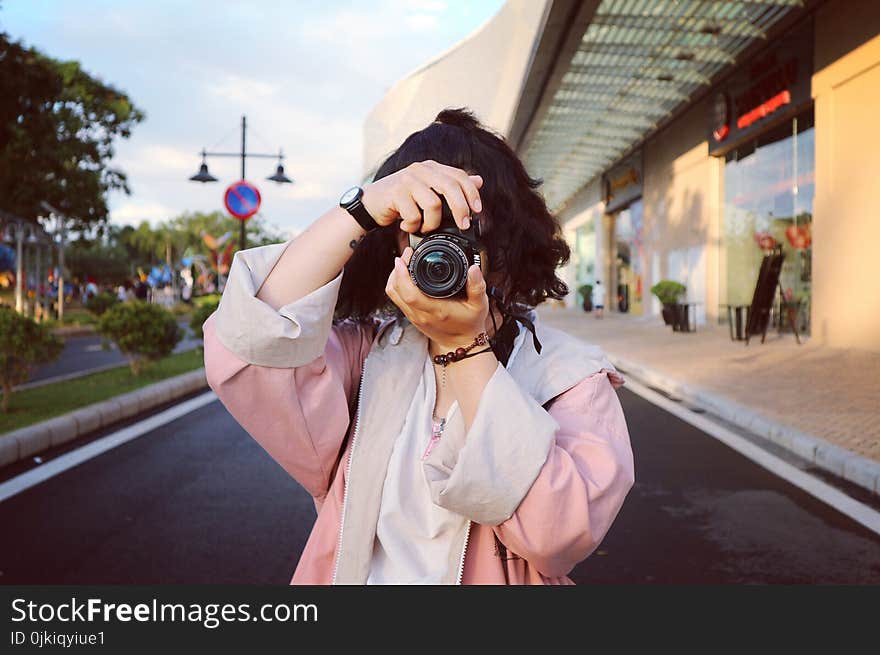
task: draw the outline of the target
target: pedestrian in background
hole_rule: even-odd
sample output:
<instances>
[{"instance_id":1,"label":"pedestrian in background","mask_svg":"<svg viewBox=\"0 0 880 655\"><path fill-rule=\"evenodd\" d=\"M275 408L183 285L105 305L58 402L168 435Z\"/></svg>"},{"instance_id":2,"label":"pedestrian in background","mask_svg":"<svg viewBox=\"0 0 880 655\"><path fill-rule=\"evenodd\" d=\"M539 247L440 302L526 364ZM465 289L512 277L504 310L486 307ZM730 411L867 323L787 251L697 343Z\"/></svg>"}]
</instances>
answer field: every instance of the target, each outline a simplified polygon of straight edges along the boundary
<instances>
[{"instance_id":1,"label":"pedestrian in background","mask_svg":"<svg viewBox=\"0 0 880 655\"><path fill-rule=\"evenodd\" d=\"M600 319L603 317L604 303L604 296L605 294L604 289L600 280L596 280L592 290L592 300L595 318Z\"/></svg>"}]
</instances>

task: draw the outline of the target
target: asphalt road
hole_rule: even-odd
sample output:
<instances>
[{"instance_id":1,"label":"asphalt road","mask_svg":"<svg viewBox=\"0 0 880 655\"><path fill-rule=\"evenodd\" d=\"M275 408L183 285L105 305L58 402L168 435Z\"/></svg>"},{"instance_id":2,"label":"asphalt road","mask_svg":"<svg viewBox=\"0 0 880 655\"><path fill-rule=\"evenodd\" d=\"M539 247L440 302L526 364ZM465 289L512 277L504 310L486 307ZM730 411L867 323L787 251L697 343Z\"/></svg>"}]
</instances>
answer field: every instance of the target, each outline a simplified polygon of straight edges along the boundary
<instances>
[{"instance_id":1,"label":"asphalt road","mask_svg":"<svg viewBox=\"0 0 880 655\"><path fill-rule=\"evenodd\" d=\"M0 525L5 526L0 544L0 583L288 583L316 514L309 496L241 429L216 401L171 423L0 503ZM635 449L637 481L611 531L596 553L577 567L571 577L580 583L880 583L880 538L807 494L768 473L705 434L624 389L620 392Z\"/></svg>"},{"instance_id":2,"label":"asphalt road","mask_svg":"<svg viewBox=\"0 0 880 655\"><path fill-rule=\"evenodd\" d=\"M113 346L105 351L102 347L102 339L99 335L64 336L64 347L60 356L56 361L36 367L28 382L34 382L69 374L86 371L109 365L126 363L126 358ZM180 326L185 329L186 335L176 347L174 353L192 349L200 345L199 341L192 338L187 324L181 322Z\"/></svg>"}]
</instances>

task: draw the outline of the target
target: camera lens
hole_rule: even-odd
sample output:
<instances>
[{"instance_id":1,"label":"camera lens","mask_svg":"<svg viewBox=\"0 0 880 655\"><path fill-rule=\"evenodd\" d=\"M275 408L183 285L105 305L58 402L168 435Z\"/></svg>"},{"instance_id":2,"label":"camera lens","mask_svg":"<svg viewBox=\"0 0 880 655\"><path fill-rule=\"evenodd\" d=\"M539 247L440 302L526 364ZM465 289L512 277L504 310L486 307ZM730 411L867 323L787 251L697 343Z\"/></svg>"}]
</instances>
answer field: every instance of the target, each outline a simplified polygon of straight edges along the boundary
<instances>
[{"instance_id":1,"label":"camera lens","mask_svg":"<svg viewBox=\"0 0 880 655\"><path fill-rule=\"evenodd\" d=\"M426 278L433 284L442 285L449 282L453 268L445 253L435 251L427 254L424 259L424 267Z\"/></svg>"},{"instance_id":2,"label":"camera lens","mask_svg":"<svg viewBox=\"0 0 880 655\"><path fill-rule=\"evenodd\" d=\"M463 288L466 282L468 263L467 255L456 243L442 235L437 235L425 239L414 252L409 268L415 283L426 295L437 298L447 298L453 296Z\"/></svg>"}]
</instances>

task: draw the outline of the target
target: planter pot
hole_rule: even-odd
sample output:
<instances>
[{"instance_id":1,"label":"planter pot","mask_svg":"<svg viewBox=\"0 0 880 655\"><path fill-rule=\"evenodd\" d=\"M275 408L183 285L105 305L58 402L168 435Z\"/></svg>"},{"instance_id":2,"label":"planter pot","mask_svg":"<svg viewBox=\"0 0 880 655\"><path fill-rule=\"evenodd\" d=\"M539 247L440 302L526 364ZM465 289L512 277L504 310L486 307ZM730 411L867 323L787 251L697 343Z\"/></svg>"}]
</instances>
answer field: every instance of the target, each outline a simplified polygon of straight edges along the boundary
<instances>
[{"instance_id":1,"label":"planter pot","mask_svg":"<svg viewBox=\"0 0 880 655\"><path fill-rule=\"evenodd\" d=\"M582 307L585 312L590 312L593 310L593 306L591 300L587 299L585 299L582 304Z\"/></svg>"},{"instance_id":2,"label":"planter pot","mask_svg":"<svg viewBox=\"0 0 880 655\"><path fill-rule=\"evenodd\" d=\"M674 305L663 305L662 311L662 315L665 325L674 325L675 321L675 314Z\"/></svg>"}]
</instances>

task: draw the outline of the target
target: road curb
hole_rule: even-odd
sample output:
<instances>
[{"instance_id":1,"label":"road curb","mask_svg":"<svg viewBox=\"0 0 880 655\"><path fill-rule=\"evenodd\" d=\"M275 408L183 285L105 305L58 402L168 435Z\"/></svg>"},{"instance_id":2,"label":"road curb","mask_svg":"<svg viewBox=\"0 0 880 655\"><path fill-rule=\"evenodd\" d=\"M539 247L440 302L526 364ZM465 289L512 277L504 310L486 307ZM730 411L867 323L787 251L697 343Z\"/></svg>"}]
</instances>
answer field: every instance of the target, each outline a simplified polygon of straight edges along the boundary
<instances>
[{"instance_id":1,"label":"road curb","mask_svg":"<svg viewBox=\"0 0 880 655\"><path fill-rule=\"evenodd\" d=\"M685 384L671 377L605 350L606 355L617 368L650 386L661 390L672 397L679 398L708 411L725 420L760 436L832 473L857 485L875 494L880 494L880 463L829 442L818 436L769 418L755 410L716 393Z\"/></svg>"},{"instance_id":2,"label":"road curb","mask_svg":"<svg viewBox=\"0 0 880 655\"><path fill-rule=\"evenodd\" d=\"M0 467L32 456L50 448L70 441L93 431L207 387L205 368L200 368L82 408L66 414L0 435Z\"/></svg>"}]
</instances>

